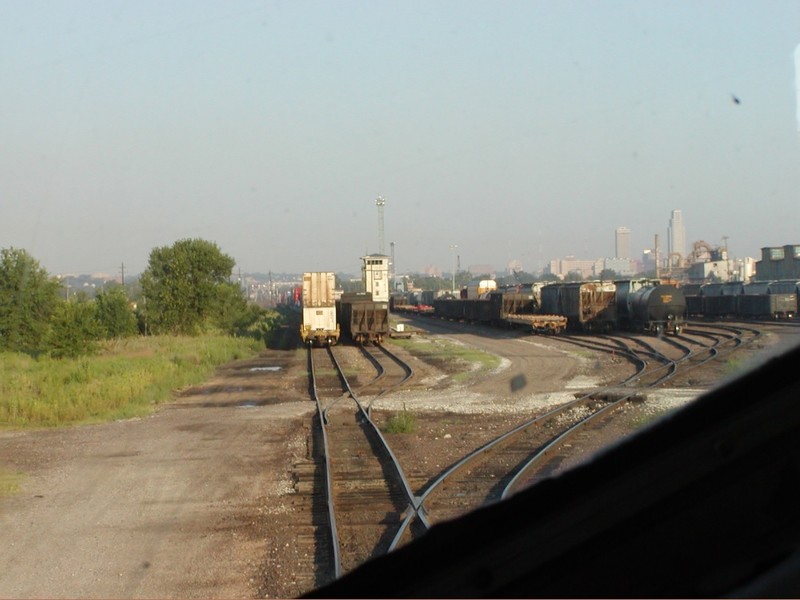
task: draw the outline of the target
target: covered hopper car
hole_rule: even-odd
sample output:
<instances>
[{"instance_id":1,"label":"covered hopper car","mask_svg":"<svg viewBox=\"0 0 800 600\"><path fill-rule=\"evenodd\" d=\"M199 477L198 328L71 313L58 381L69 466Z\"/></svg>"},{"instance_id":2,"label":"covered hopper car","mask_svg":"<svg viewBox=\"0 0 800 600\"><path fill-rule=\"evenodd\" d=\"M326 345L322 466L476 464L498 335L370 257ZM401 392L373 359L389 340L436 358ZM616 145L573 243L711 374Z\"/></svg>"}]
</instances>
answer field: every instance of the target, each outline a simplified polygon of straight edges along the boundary
<instances>
[{"instance_id":1,"label":"covered hopper car","mask_svg":"<svg viewBox=\"0 0 800 600\"><path fill-rule=\"evenodd\" d=\"M791 319L796 318L800 301L800 283L791 280L787 281L761 281L745 284L738 282L723 284L717 283L685 285L682 289L686 297L689 315L693 317L713 319Z\"/></svg>"}]
</instances>

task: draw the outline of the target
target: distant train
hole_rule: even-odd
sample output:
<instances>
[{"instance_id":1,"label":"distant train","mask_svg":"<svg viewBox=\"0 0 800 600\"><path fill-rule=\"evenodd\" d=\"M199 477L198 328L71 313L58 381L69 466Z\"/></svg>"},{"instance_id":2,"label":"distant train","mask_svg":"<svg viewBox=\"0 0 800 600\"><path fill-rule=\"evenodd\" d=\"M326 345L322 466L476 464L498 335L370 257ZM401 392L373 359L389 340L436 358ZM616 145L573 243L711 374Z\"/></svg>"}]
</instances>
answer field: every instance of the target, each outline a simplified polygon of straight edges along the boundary
<instances>
[{"instance_id":1,"label":"distant train","mask_svg":"<svg viewBox=\"0 0 800 600\"><path fill-rule=\"evenodd\" d=\"M796 319L800 303L800 281L794 280L756 282L745 284L741 282L699 284L687 284L682 288L686 298L688 316L696 318L725 319L739 318L746 319Z\"/></svg>"},{"instance_id":2,"label":"distant train","mask_svg":"<svg viewBox=\"0 0 800 600\"><path fill-rule=\"evenodd\" d=\"M686 314L686 299L680 289L673 285L667 285L655 280L623 280L614 282L586 282L543 284L515 288L487 292L478 297L453 299L440 298L433 301L433 314L442 318L484 323L496 326L527 325L535 332L558 333L564 329L595 331L626 330L648 332L658 335L665 333L679 334L683 328Z\"/></svg>"},{"instance_id":3,"label":"distant train","mask_svg":"<svg viewBox=\"0 0 800 600\"><path fill-rule=\"evenodd\" d=\"M305 272L303 276L302 294L300 299L302 308L302 319L300 327L300 336L303 343L319 345L332 345L338 342L340 335L340 328L336 315L335 290L335 274L331 272Z\"/></svg>"},{"instance_id":4,"label":"distant train","mask_svg":"<svg viewBox=\"0 0 800 600\"><path fill-rule=\"evenodd\" d=\"M336 344L344 337L356 343L381 343L389 334L389 302L375 302L369 292L345 293L335 290L335 275L331 272L305 272L303 276L302 288L294 290L291 299L292 305L297 306L302 313L302 319L300 327L300 338L304 344L323 346Z\"/></svg>"}]
</instances>

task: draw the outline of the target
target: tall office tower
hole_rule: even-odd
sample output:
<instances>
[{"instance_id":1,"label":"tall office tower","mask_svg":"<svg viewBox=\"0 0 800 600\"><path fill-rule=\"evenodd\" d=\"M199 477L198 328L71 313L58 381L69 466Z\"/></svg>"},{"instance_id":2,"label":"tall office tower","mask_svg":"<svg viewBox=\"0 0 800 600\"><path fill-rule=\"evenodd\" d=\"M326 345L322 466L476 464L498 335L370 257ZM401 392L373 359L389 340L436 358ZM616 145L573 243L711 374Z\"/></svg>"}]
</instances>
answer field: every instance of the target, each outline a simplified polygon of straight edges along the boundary
<instances>
[{"instance_id":1,"label":"tall office tower","mask_svg":"<svg viewBox=\"0 0 800 600\"><path fill-rule=\"evenodd\" d=\"M668 251L670 255L669 263L672 264L673 259L671 255L678 253L684 259L686 251L685 244L685 230L682 221L682 216L680 208L672 211L668 231Z\"/></svg>"},{"instance_id":2,"label":"tall office tower","mask_svg":"<svg viewBox=\"0 0 800 600\"><path fill-rule=\"evenodd\" d=\"M615 236L615 258L631 259L631 244L630 239L631 229L621 226L616 229Z\"/></svg>"}]
</instances>

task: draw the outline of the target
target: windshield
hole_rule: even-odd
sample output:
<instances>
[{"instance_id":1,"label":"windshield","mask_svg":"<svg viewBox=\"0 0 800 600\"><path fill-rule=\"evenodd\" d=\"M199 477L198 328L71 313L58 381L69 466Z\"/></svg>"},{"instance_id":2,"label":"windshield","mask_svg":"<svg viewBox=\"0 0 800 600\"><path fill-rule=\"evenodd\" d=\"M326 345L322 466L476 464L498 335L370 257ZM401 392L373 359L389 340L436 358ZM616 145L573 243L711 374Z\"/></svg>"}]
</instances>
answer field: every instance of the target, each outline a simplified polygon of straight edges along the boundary
<instances>
[{"instance_id":1,"label":"windshield","mask_svg":"<svg viewBox=\"0 0 800 600\"><path fill-rule=\"evenodd\" d=\"M376 427L411 474L412 502L463 457L523 421L632 375L645 343L679 354L664 337L698 348L742 334L748 349L647 397L659 405L564 462L571 467L761 360L795 345L800 275L800 243L795 216L800 181L800 6L797 2L385 1L5 1L0 24L0 379L0 516L3 520L0 596L300 595L330 580L320 531L322 459L308 358L321 346L337 346L346 372L360 385L372 377L368 358L356 353L357 343L391 346L415 373L403 392L373 391ZM639 350L613 348L603 335L639 338ZM325 300L312 305L312 281L325 282ZM592 346L579 348L563 340L575 335L593 337ZM352 559L352 567L385 552L382 548ZM26 531L22 524L36 521L42 506L41 529ZM369 331L355 331L355 320L371 323Z\"/></svg>"}]
</instances>

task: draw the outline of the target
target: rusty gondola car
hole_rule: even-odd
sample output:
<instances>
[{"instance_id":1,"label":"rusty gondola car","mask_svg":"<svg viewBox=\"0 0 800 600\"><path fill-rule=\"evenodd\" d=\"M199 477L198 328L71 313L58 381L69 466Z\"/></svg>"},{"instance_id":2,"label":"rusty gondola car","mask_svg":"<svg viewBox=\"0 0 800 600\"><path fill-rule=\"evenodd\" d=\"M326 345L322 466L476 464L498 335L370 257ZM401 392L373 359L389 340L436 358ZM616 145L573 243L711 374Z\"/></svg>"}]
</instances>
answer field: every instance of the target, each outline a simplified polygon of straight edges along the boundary
<instances>
[{"instance_id":1,"label":"rusty gondola car","mask_svg":"<svg viewBox=\"0 0 800 600\"><path fill-rule=\"evenodd\" d=\"M344 293L336 303L339 327L343 335L356 343L381 343L390 333L389 317L389 301L374 301L370 292Z\"/></svg>"},{"instance_id":2,"label":"rusty gondola car","mask_svg":"<svg viewBox=\"0 0 800 600\"><path fill-rule=\"evenodd\" d=\"M617 328L616 292L616 285L611 282L578 282L574 283L550 284L541 289L542 304L542 312L552 314L560 314L567 318L569 328L588 331L609 330Z\"/></svg>"}]
</instances>

